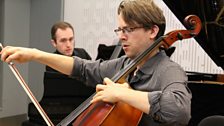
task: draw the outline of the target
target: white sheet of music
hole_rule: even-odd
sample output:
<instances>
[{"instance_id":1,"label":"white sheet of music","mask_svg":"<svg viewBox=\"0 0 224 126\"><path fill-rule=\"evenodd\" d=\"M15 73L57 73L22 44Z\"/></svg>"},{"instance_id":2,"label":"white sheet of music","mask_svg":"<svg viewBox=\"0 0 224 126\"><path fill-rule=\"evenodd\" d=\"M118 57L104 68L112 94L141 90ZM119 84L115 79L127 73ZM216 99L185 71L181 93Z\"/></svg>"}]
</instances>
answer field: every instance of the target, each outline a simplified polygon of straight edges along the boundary
<instances>
[{"instance_id":1,"label":"white sheet of music","mask_svg":"<svg viewBox=\"0 0 224 126\"><path fill-rule=\"evenodd\" d=\"M95 1L91 0L66 0L64 7L64 20L70 22L75 28L75 38L76 42L75 46L83 48L87 50L90 54L94 60L97 55L97 48L99 44L113 45L117 40L117 36L113 31L117 26L117 20L116 18L117 8L121 0L99 0ZM174 53L171 58L173 60L179 64L187 71L207 73L213 73L220 74L224 73L222 69L215 64L207 54L193 38L188 40L178 41L172 45L177 47ZM166 33L173 30L181 29L185 29L184 27L178 20L165 4L160 0L154 0L164 12L166 19L167 26L166 29Z\"/></svg>"}]
</instances>

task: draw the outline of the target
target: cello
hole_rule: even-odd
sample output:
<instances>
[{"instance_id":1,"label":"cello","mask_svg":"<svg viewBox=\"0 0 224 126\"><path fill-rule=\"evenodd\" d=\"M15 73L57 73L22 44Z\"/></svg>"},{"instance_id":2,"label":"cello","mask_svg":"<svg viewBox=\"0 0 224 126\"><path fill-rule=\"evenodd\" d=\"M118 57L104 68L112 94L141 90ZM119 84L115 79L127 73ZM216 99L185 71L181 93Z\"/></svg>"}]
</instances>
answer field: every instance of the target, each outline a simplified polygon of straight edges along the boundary
<instances>
[{"instance_id":1,"label":"cello","mask_svg":"<svg viewBox=\"0 0 224 126\"><path fill-rule=\"evenodd\" d=\"M122 102L119 102L115 104L112 104L104 102L90 103L91 99L96 94L93 94L84 102L56 126L66 126L72 123L73 126L100 126L98 125L107 126L112 126L116 125L123 126L129 125L130 126L137 126L142 116L142 112L139 110L129 105ZM175 41L189 38L194 37L200 32L201 28L201 22L198 17L194 15L190 15L185 18L185 25L189 30L175 30L155 40L153 44L145 51L131 62L119 72L111 78L112 81L118 83L124 83L127 76L148 56L156 49L159 48L168 49ZM13 63L9 63L8 65L20 83L39 112L44 119L48 126L54 126L35 98L25 82L22 78L18 71ZM2 46L1 44L1 48L3 48Z\"/></svg>"},{"instance_id":2,"label":"cello","mask_svg":"<svg viewBox=\"0 0 224 126\"><path fill-rule=\"evenodd\" d=\"M131 126L137 126L142 116L142 112L139 110L129 105L122 102L119 102L115 104L100 102L90 104L90 102L92 98L95 94L93 94L84 102L76 109L57 125L58 126L66 126L72 122L74 119L75 121L71 124L74 126L115 126L113 125L120 126L124 126L128 125ZM118 83L124 83L127 76L136 69L137 66L156 49L158 48L167 49L176 41L194 37L200 32L201 28L201 22L199 18L194 15L190 15L185 18L184 23L185 21L185 26L189 29L187 30L175 30L166 34L166 35L162 36L156 40L154 42L148 49L138 56L131 62L125 67L111 78L112 81Z\"/></svg>"}]
</instances>

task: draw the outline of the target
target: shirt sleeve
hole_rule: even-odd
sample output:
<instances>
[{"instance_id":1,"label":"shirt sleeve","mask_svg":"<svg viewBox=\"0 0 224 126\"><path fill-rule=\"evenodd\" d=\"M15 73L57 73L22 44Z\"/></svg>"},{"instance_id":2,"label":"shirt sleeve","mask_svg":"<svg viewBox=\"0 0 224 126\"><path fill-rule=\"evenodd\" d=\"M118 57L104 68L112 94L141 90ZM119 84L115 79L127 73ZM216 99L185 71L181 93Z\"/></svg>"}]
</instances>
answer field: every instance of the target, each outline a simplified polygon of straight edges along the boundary
<instances>
[{"instance_id":1,"label":"shirt sleeve","mask_svg":"<svg viewBox=\"0 0 224 126\"><path fill-rule=\"evenodd\" d=\"M94 61L82 59L78 57L74 57L74 63L73 70L71 76L73 76L81 78L81 80L85 82L86 85L94 87L97 85L95 84L100 84L103 82L103 78L108 77L108 78L112 78L121 68L124 60L126 58L121 58L110 60L102 61L100 60Z\"/></svg>"},{"instance_id":2,"label":"shirt sleeve","mask_svg":"<svg viewBox=\"0 0 224 126\"><path fill-rule=\"evenodd\" d=\"M172 67L167 67L160 75L160 79L158 79L158 85L160 82L161 86L162 84L161 91L157 91L149 92L148 97L149 95L150 111L150 116L156 121L163 123L165 123L170 122L168 123L180 122L183 124L187 124L191 116L190 117L191 101L191 93L186 84L187 78L187 77L184 71L178 67L174 66L170 66Z\"/></svg>"}]
</instances>

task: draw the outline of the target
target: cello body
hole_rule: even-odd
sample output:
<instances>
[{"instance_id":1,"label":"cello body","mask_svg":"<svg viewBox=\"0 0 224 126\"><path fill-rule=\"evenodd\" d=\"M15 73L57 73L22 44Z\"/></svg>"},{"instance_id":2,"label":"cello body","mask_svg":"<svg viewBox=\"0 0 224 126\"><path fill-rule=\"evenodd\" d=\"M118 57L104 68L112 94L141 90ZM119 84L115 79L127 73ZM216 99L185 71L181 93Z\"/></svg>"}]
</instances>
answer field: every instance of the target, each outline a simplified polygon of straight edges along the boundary
<instances>
[{"instance_id":1,"label":"cello body","mask_svg":"<svg viewBox=\"0 0 224 126\"><path fill-rule=\"evenodd\" d=\"M115 126L134 126L138 125L142 115L142 112L139 110L124 103L120 102L116 103L116 105L111 104L102 102L97 102L99 103L94 103L84 112L79 116L73 124L73 126Z\"/></svg>"}]
</instances>

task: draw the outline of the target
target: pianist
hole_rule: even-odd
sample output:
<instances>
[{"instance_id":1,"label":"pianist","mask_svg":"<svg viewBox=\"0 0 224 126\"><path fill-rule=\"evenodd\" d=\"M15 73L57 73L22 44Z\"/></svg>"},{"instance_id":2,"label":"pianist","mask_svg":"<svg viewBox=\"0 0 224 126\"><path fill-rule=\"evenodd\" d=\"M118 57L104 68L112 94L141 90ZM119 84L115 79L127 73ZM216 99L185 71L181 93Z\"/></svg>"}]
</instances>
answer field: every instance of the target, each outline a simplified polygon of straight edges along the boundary
<instances>
[{"instance_id":1,"label":"pianist","mask_svg":"<svg viewBox=\"0 0 224 126\"><path fill-rule=\"evenodd\" d=\"M69 56L77 56L84 59L91 60L91 58L87 52L84 49L80 48L74 48L75 42L75 35L73 26L69 23L67 22L59 21L52 26L51 31L51 42L52 46L57 50L53 53ZM57 71L48 66L46 66L46 71L57 72Z\"/></svg>"}]
</instances>

